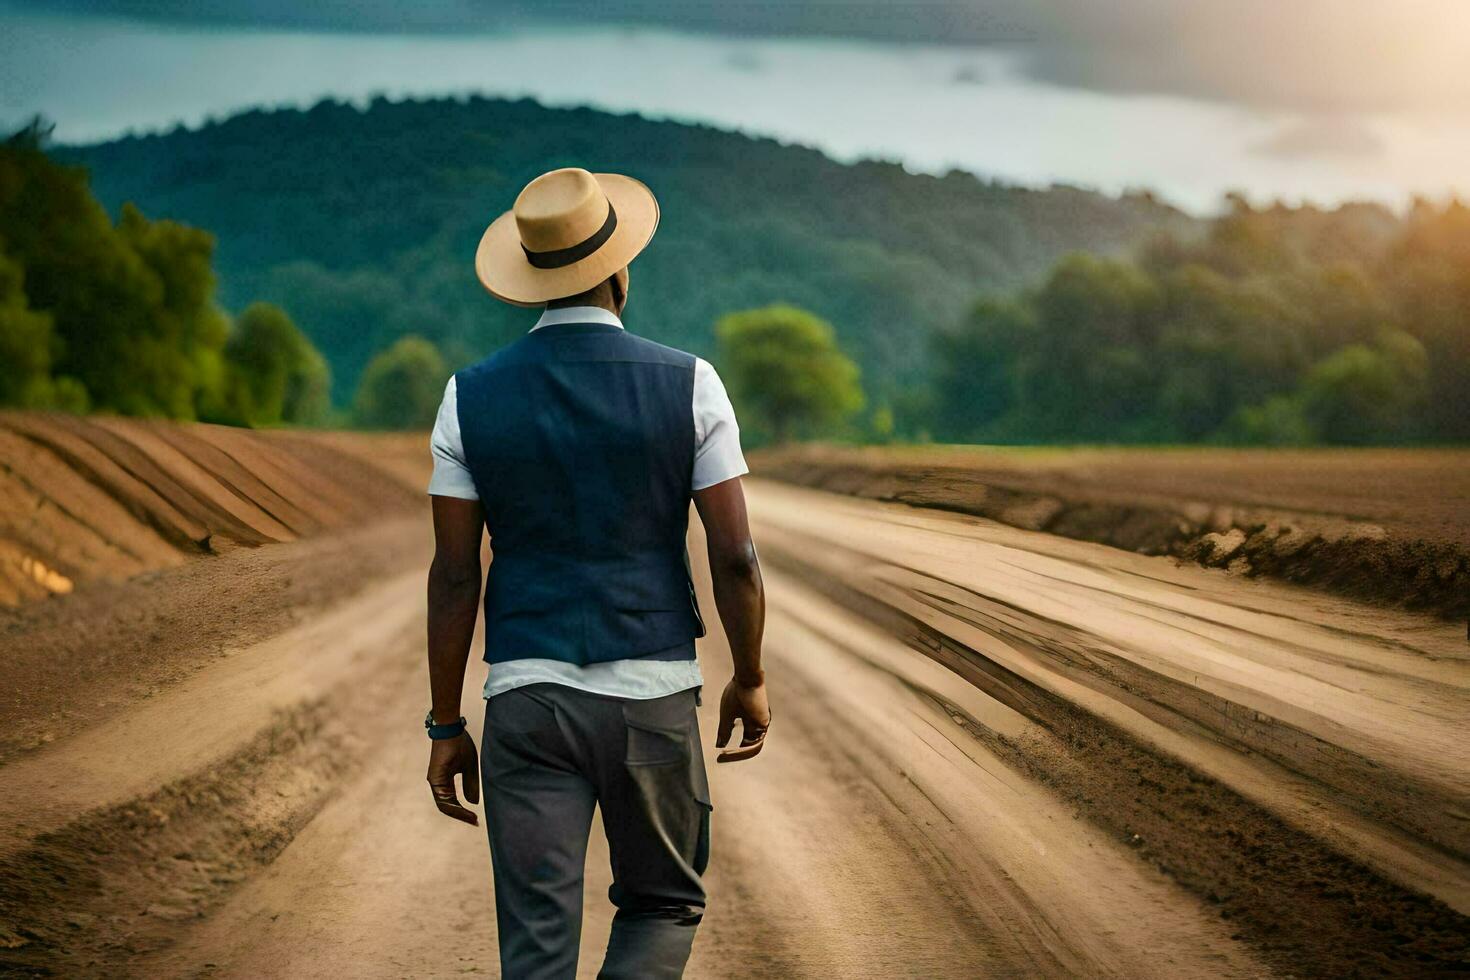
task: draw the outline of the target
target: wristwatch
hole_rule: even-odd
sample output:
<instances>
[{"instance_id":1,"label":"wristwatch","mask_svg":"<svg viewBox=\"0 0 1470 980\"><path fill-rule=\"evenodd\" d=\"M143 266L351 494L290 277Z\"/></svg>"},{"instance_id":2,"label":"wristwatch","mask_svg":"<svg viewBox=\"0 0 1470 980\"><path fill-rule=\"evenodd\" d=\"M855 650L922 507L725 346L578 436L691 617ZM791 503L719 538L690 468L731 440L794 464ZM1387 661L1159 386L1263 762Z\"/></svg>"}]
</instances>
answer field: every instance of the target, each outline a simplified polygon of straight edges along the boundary
<instances>
[{"instance_id":1,"label":"wristwatch","mask_svg":"<svg viewBox=\"0 0 1470 980\"><path fill-rule=\"evenodd\" d=\"M434 725L432 709L426 716L424 725L431 740L445 740L459 737L466 729L466 719L462 716L455 722L443 725Z\"/></svg>"}]
</instances>

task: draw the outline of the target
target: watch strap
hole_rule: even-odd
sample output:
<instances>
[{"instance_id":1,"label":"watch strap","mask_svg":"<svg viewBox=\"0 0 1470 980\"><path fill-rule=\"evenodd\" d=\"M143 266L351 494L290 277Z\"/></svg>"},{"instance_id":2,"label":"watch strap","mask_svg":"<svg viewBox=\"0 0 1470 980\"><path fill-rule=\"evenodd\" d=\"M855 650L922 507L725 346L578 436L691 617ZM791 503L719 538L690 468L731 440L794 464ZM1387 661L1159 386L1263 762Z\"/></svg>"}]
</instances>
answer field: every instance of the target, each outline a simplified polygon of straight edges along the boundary
<instances>
[{"instance_id":1,"label":"watch strap","mask_svg":"<svg viewBox=\"0 0 1470 980\"><path fill-rule=\"evenodd\" d=\"M455 722L443 725L434 725L432 711L425 718L425 725L429 738L433 740L445 740L459 737L466 729L466 719L462 716Z\"/></svg>"}]
</instances>

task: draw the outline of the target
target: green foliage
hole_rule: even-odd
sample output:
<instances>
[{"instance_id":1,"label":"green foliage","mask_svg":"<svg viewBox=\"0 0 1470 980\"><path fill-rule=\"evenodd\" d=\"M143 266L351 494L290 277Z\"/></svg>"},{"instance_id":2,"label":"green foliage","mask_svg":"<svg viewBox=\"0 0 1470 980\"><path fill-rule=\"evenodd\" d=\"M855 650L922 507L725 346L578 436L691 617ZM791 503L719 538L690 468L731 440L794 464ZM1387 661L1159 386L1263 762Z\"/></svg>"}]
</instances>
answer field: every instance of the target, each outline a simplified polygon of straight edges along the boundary
<instances>
[{"instance_id":1,"label":"green foliage","mask_svg":"<svg viewBox=\"0 0 1470 980\"><path fill-rule=\"evenodd\" d=\"M857 366L839 350L832 325L808 312L788 305L777 305L725 315L716 326L723 375L741 417L747 421L757 440L764 435L782 443L794 436L808 437L834 433L843 422L865 404Z\"/></svg>"},{"instance_id":2,"label":"green foliage","mask_svg":"<svg viewBox=\"0 0 1470 980\"><path fill-rule=\"evenodd\" d=\"M214 237L174 221L149 221L134 205L124 204L115 225L92 195L84 171L55 163L42 148L46 130L36 121L0 145L0 405L80 411L90 408L123 414L268 425L319 421L325 412L328 383L325 362L281 311L261 306L248 310L234 339L229 319L215 302Z\"/></svg>"},{"instance_id":3,"label":"green foliage","mask_svg":"<svg viewBox=\"0 0 1470 980\"><path fill-rule=\"evenodd\" d=\"M1303 446L1315 443L1318 439L1318 434L1303 412L1300 397L1293 395L1273 395L1260 405L1242 407L1231 421L1228 432L1232 440L1254 445L1275 446Z\"/></svg>"},{"instance_id":4,"label":"green foliage","mask_svg":"<svg viewBox=\"0 0 1470 980\"><path fill-rule=\"evenodd\" d=\"M23 286L22 272L18 265L5 257L0 246L0 404L28 408L55 408L57 401L56 382L51 373L53 338L51 316L29 309Z\"/></svg>"},{"instance_id":5,"label":"green foliage","mask_svg":"<svg viewBox=\"0 0 1470 980\"><path fill-rule=\"evenodd\" d=\"M120 317L119 312L90 311L87 343L75 334L67 339L74 371L92 393L96 405L132 415L158 415L181 419L196 418L198 403L222 383L220 352L229 332L229 320L214 302L214 278L211 266L214 241L208 233L170 221L149 222L134 206L124 204L116 235L139 262L139 302Z\"/></svg>"},{"instance_id":6,"label":"green foliage","mask_svg":"<svg viewBox=\"0 0 1470 980\"><path fill-rule=\"evenodd\" d=\"M1226 433L1239 441L1267 445L1304 445L1322 442L1334 444L1367 444L1401 442L1418 437L1415 427L1424 404L1428 369L1422 344L1402 332L1388 332L1374 345L1352 344L1336 351L1308 369L1297 391L1272 396L1260 405L1241 408Z\"/></svg>"},{"instance_id":7,"label":"green foliage","mask_svg":"<svg viewBox=\"0 0 1470 980\"><path fill-rule=\"evenodd\" d=\"M884 443L892 441L895 434L896 423L894 413L890 405L884 404L877 407L873 412L869 420L869 435L875 442Z\"/></svg>"},{"instance_id":8,"label":"green foliage","mask_svg":"<svg viewBox=\"0 0 1470 980\"><path fill-rule=\"evenodd\" d=\"M1063 260L1035 295L1032 302L1036 325L1016 367L1017 389L1026 422L1043 438L1054 438L1075 427L1083 440L1104 439L1135 421L1152 366L1146 352L1155 340L1156 312L1161 304L1160 291L1152 280L1127 263L1076 254Z\"/></svg>"},{"instance_id":9,"label":"green foliage","mask_svg":"<svg viewBox=\"0 0 1470 980\"><path fill-rule=\"evenodd\" d=\"M362 428L395 430L426 429L432 426L450 372L439 350L432 342L417 336L405 336L372 359L363 373L354 404L354 420Z\"/></svg>"},{"instance_id":10,"label":"green foliage","mask_svg":"<svg viewBox=\"0 0 1470 980\"><path fill-rule=\"evenodd\" d=\"M937 332L930 338L933 353L932 394L935 405L935 435L947 441L983 441L992 435L993 424L1011 411L1017 399L1015 365L1030 346L1035 332L1034 314L1027 305L988 296L976 304L967 320L957 329Z\"/></svg>"},{"instance_id":11,"label":"green foliage","mask_svg":"<svg viewBox=\"0 0 1470 980\"><path fill-rule=\"evenodd\" d=\"M633 269L629 327L646 336L708 357L715 351L711 325L729 311L788 301L840 326L843 347L859 363L875 397L893 396L924 377L924 334L963 315L977 289L1022 287L1068 250L1117 252L1136 244L1157 225L1187 232L1196 222L1142 195L1119 200L1072 188L1030 190L989 183L969 174L915 175L892 163L839 164L815 151L701 127L579 109L548 109L532 102L473 98L374 103L365 109L329 101L307 110L251 111L202 128L70 150L69 157L90 166L100 195L111 207L132 199L157 214L209 228L218 235L222 299L234 309L261 298L288 308L332 364L338 402L349 400L366 361L404 334L416 333L435 343L451 364L460 365L516 338L530 326L525 312L489 301L472 274L472 256L483 229L534 175L571 163L632 174L649 183L661 202L661 228Z\"/></svg>"},{"instance_id":12,"label":"green foliage","mask_svg":"<svg viewBox=\"0 0 1470 980\"><path fill-rule=\"evenodd\" d=\"M1312 367L1304 379L1300 391L1304 415L1324 442L1358 444L1399 441L1413 435L1415 410L1422 406L1426 392L1427 366L1423 345L1405 333L1392 332L1373 347L1355 343L1337 351Z\"/></svg>"},{"instance_id":13,"label":"green foliage","mask_svg":"<svg viewBox=\"0 0 1470 980\"><path fill-rule=\"evenodd\" d=\"M325 421L329 408L330 373L325 361L281 308L259 301L246 308L240 316L223 352L229 381L226 397L229 415L252 427L319 424Z\"/></svg>"},{"instance_id":14,"label":"green foliage","mask_svg":"<svg viewBox=\"0 0 1470 980\"><path fill-rule=\"evenodd\" d=\"M1426 432L1433 437L1470 441L1470 345L1470 208L1457 200L1440 209L1419 201L1411 211L1405 229L1382 265L1381 279L1392 307L1397 311L1399 325L1423 344L1428 367L1426 404L1423 411Z\"/></svg>"},{"instance_id":15,"label":"green foliage","mask_svg":"<svg viewBox=\"0 0 1470 980\"><path fill-rule=\"evenodd\" d=\"M27 305L50 316L54 328L51 371L74 378L86 389L94 408L132 414L193 418L196 399L210 377L227 322L213 304L213 281L209 266L213 243L207 234L169 222L149 223L137 210L127 206L115 227L88 189L84 173L56 165L41 151L33 128L11 138L0 151L0 224L8 258L23 271Z\"/></svg>"},{"instance_id":16,"label":"green foliage","mask_svg":"<svg viewBox=\"0 0 1470 980\"><path fill-rule=\"evenodd\" d=\"M1198 241L1159 236L1132 262L1088 256L1065 257L1039 286L1006 300L987 298L955 329L934 335L930 344L933 402L923 423L947 439L999 441L1230 441L1276 445L1349 444L1470 439L1470 410L1462 393L1470 388L1470 213L1458 203L1439 208L1421 204L1403 221L1376 206L1348 205L1331 212L1278 206L1255 211L1238 198Z\"/></svg>"}]
</instances>

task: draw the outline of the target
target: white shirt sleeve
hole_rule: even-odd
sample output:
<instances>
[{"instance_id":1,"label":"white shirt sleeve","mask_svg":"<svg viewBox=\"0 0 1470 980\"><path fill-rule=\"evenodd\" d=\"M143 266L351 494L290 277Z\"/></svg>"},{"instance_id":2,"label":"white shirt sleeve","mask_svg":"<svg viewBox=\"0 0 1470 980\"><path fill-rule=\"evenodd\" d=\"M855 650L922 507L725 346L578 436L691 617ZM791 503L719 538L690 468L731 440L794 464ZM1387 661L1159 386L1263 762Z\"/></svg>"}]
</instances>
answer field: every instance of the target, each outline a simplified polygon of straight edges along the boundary
<instances>
[{"instance_id":1,"label":"white shirt sleeve","mask_svg":"<svg viewBox=\"0 0 1470 980\"><path fill-rule=\"evenodd\" d=\"M436 419L431 438L431 450L433 458L433 471L428 490L428 494L474 500L479 499L465 459L458 414L456 380L450 377Z\"/></svg>"},{"instance_id":2,"label":"white shirt sleeve","mask_svg":"<svg viewBox=\"0 0 1470 980\"><path fill-rule=\"evenodd\" d=\"M693 407L696 447L693 471L693 489L699 490L742 475L748 472L739 441L739 430L733 407L723 384L712 365L702 359L696 359L693 395Z\"/></svg>"}]
</instances>

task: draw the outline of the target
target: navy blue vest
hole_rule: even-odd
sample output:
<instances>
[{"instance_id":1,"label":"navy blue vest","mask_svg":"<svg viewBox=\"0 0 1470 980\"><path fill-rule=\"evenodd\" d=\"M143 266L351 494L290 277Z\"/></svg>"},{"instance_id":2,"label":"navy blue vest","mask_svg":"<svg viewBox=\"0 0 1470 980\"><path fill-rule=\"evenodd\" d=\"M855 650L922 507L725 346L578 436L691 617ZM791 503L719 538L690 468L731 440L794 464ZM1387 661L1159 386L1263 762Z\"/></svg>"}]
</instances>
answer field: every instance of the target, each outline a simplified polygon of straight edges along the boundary
<instances>
[{"instance_id":1,"label":"navy blue vest","mask_svg":"<svg viewBox=\"0 0 1470 980\"><path fill-rule=\"evenodd\" d=\"M570 323L542 326L456 376L458 411L466 461L483 506L493 554L485 588L486 660L493 663L522 658L544 658L580 664L649 656L665 659L693 658L693 639L704 634L690 578L685 541L695 447L692 404L695 357L602 323Z\"/></svg>"}]
</instances>

